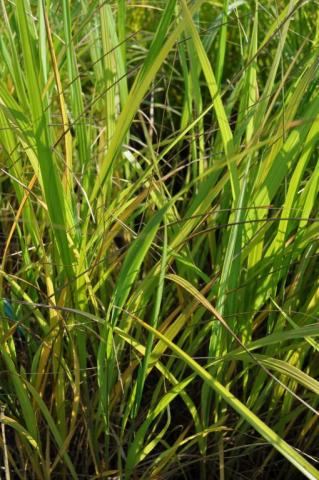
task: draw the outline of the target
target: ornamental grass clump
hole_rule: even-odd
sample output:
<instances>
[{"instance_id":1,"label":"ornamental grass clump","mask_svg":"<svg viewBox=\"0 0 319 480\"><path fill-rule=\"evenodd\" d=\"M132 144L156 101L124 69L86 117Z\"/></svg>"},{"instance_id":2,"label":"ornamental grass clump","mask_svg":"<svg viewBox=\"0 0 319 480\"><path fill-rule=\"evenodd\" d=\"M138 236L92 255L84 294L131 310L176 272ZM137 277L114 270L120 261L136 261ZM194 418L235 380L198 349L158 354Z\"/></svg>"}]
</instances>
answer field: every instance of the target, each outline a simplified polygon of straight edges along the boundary
<instances>
[{"instance_id":1,"label":"ornamental grass clump","mask_svg":"<svg viewBox=\"0 0 319 480\"><path fill-rule=\"evenodd\" d=\"M147 2L104 1L0 0L0 187L1 191L0 324L0 436L1 466L5 479L165 479L300 478L319 479L318 434L319 268L318 257L319 115L318 58L319 20L316 2L270 0L213 2L178 0Z\"/></svg>"}]
</instances>

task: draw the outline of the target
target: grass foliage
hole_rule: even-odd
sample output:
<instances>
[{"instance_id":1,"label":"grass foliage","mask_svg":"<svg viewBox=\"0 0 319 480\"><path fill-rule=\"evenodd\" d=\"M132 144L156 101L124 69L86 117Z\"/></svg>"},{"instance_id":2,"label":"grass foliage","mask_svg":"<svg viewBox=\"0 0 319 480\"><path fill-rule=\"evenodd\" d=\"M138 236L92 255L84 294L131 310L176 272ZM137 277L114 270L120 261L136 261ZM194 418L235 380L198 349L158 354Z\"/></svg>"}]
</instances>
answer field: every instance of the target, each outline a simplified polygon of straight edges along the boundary
<instances>
[{"instance_id":1,"label":"grass foliage","mask_svg":"<svg viewBox=\"0 0 319 480\"><path fill-rule=\"evenodd\" d=\"M146 1L0 0L0 75L1 243L0 282L1 312L0 335L1 467L6 478L46 480L63 478L160 479L302 478L319 479L318 434L319 236L318 209L319 76L318 71L319 21L317 1L294 0Z\"/></svg>"}]
</instances>

